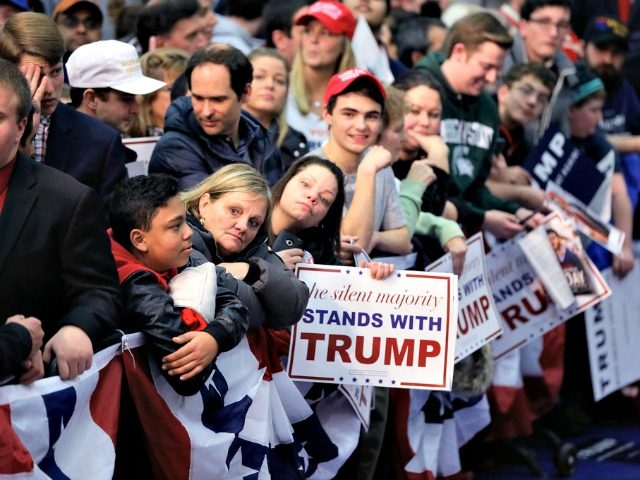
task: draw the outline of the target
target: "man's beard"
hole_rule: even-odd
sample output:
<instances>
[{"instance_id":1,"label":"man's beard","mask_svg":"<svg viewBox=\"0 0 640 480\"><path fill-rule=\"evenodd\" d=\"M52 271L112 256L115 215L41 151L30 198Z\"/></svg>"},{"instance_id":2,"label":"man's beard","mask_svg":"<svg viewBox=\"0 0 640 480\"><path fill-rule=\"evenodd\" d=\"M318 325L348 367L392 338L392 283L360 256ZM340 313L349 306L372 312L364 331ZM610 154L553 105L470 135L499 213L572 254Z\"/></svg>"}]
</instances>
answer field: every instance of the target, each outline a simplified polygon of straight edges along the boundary
<instances>
[{"instance_id":1,"label":"man's beard","mask_svg":"<svg viewBox=\"0 0 640 480\"><path fill-rule=\"evenodd\" d=\"M592 69L599 77L602 81L604 85L607 95L613 94L621 87L623 80L623 76L621 72L617 70L614 66L610 65L602 65Z\"/></svg>"}]
</instances>

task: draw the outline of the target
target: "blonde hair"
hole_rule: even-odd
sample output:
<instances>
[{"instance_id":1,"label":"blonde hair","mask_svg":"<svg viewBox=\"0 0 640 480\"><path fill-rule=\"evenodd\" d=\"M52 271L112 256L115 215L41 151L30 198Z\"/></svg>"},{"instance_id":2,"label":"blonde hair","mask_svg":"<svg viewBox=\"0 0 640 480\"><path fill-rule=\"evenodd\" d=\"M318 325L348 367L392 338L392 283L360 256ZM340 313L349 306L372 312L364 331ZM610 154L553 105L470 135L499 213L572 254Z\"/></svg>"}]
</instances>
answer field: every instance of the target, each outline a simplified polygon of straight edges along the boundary
<instances>
[{"instance_id":1,"label":"blonde hair","mask_svg":"<svg viewBox=\"0 0 640 480\"><path fill-rule=\"evenodd\" d=\"M301 50L298 49L293 62L291 74L291 87L298 110L304 115L309 113L311 104L307 88L304 77L304 65L301 54ZM343 50L337 62L333 74L338 73L356 66L356 59L351 45L351 41L345 36L343 36Z\"/></svg>"},{"instance_id":2,"label":"blonde hair","mask_svg":"<svg viewBox=\"0 0 640 480\"><path fill-rule=\"evenodd\" d=\"M146 53L140 57L140 63L143 74L158 80L165 81L167 72L172 72L176 77L185 71L187 64L189 58L185 52L176 48L162 47ZM151 104L155 99L157 95L157 91L146 95L139 95L136 97L140 107L138 115L134 120L128 132L130 136L135 137L146 136L150 134L150 129L155 126L151 114Z\"/></svg>"},{"instance_id":3,"label":"blonde hair","mask_svg":"<svg viewBox=\"0 0 640 480\"><path fill-rule=\"evenodd\" d=\"M287 94L288 93L290 78L290 68L288 60L280 52L273 48L259 48L248 54L248 59L252 62L259 58L267 57L280 60L283 64L287 73L286 76ZM275 119L278 126L279 132L277 140L277 145L279 149L283 143L289 128L286 118L286 105L287 97L285 94L285 101L282 108Z\"/></svg>"},{"instance_id":4,"label":"blonde hair","mask_svg":"<svg viewBox=\"0 0 640 480\"><path fill-rule=\"evenodd\" d=\"M199 206L200 199L203 195L208 194L212 200L216 200L228 193L253 193L266 199L268 206L264 224L268 225L268 222L272 206L271 192L268 184L263 176L254 168L246 164L240 163L236 163L226 166L220 169L205 179L193 188L180 194L180 198L185 204L189 212L200 219Z\"/></svg>"}]
</instances>

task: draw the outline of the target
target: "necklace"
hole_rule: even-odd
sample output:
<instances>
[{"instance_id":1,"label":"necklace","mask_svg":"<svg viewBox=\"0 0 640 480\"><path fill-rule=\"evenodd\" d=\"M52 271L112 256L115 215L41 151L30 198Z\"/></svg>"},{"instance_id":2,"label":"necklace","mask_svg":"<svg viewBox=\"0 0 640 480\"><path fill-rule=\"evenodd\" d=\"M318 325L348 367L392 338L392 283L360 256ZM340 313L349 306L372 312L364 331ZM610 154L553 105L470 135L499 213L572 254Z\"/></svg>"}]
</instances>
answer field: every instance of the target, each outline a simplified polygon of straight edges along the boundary
<instances>
[{"instance_id":1,"label":"necklace","mask_svg":"<svg viewBox=\"0 0 640 480\"><path fill-rule=\"evenodd\" d=\"M319 108L323 105L322 104L320 100L314 100L312 103L313 107L315 108Z\"/></svg>"}]
</instances>

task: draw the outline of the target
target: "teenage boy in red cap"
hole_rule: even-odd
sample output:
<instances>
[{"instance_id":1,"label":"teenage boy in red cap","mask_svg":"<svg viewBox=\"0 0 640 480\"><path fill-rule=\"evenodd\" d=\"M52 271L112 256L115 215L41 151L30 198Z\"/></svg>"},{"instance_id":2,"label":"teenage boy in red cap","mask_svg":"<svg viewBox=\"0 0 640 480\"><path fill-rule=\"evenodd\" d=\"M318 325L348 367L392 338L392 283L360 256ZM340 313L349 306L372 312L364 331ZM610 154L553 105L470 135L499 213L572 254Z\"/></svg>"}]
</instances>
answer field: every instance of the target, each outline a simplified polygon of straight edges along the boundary
<instances>
[{"instance_id":1,"label":"teenage boy in red cap","mask_svg":"<svg viewBox=\"0 0 640 480\"><path fill-rule=\"evenodd\" d=\"M365 69L353 68L331 76L324 95L323 118L329 128L329 138L326 144L309 154L328 159L340 167L344 174L345 192L345 211L342 222L341 233L342 239L341 260L346 263L353 263L353 254L363 249L367 252L375 250L397 255L407 255L412 249L411 239L402 210L391 165L394 160L390 152L383 147L375 145L383 128L383 113L386 94L383 84ZM374 400L375 410L369 430L361 432L358 448L336 478L346 478L358 474L358 478L372 478L382 446L389 399L387 388L374 388Z\"/></svg>"},{"instance_id":2,"label":"teenage boy in red cap","mask_svg":"<svg viewBox=\"0 0 640 480\"><path fill-rule=\"evenodd\" d=\"M328 159L337 164L345 174L345 205L347 209L342 222L342 235L354 238L358 245L368 252L375 250L401 255L411 252L410 237L400 205L393 173L389 167L393 160L389 151L379 146L375 146L382 128L382 117L384 105L385 89L377 78L362 68L353 68L331 77L325 93L323 118L329 128L329 139L324 146L312 153ZM348 256L350 250L342 248Z\"/></svg>"}]
</instances>

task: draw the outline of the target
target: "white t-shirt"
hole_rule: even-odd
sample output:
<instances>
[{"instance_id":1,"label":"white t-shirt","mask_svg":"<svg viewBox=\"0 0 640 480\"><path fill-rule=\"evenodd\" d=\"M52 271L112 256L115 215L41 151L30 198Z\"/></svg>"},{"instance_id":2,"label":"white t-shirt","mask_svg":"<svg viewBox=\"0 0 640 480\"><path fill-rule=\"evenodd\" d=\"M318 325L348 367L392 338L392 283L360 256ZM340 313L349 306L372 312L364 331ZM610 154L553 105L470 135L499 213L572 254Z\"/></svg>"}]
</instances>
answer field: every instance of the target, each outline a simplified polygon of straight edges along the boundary
<instances>
[{"instance_id":1,"label":"white t-shirt","mask_svg":"<svg viewBox=\"0 0 640 480\"><path fill-rule=\"evenodd\" d=\"M285 111L287 124L304 134L307 140L307 144L310 151L321 147L324 142L328 140L328 126L321 117L311 111L305 116L299 111L291 90L289 92Z\"/></svg>"}]
</instances>

